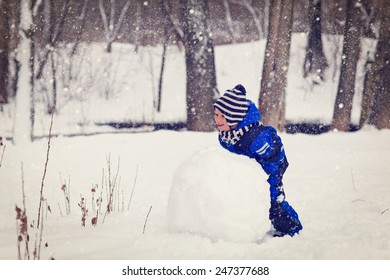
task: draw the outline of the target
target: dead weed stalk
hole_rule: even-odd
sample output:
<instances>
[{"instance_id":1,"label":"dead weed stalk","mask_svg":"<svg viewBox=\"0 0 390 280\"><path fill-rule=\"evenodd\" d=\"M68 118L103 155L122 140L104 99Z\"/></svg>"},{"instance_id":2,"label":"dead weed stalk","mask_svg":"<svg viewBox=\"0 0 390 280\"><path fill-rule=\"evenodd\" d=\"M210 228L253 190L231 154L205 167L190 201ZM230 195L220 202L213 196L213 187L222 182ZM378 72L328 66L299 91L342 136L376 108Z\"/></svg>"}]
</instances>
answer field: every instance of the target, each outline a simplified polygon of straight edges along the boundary
<instances>
[{"instance_id":1,"label":"dead weed stalk","mask_svg":"<svg viewBox=\"0 0 390 280\"><path fill-rule=\"evenodd\" d=\"M40 219L43 197L44 181L46 176L48 163L49 160L50 146L52 135L51 131L52 132L53 121L54 111L51 116L50 128L49 129L48 142L47 149L46 158L43 175L42 177L40 193L40 198L38 211L37 228L39 228L41 219Z\"/></svg>"},{"instance_id":2,"label":"dead weed stalk","mask_svg":"<svg viewBox=\"0 0 390 280\"><path fill-rule=\"evenodd\" d=\"M65 180L63 183L60 173L61 187L61 191L63 192L65 201L65 205L66 215L70 215L71 213L70 193L70 176L69 174L68 185ZM61 207L60 209L60 210L62 214Z\"/></svg>"},{"instance_id":3,"label":"dead weed stalk","mask_svg":"<svg viewBox=\"0 0 390 280\"><path fill-rule=\"evenodd\" d=\"M29 244L28 224L28 220L26 210L25 200L24 179L23 163L21 163L22 190L23 208L18 207L16 204L15 208L16 214L17 236L18 258L20 260L22 259L22 255L21 250L23 240L24 242L25 248L24 255L23 259L30 259Z\"/></svg>"},{"instance_id":4,"label":"dead weed stalk","mask_svg":"<svg viewBox=\"0 0 390 280\"><path fill-rule=\"evenodd\" d=\"M4 154L6 147L6 145L7 144L3 143L3 137L0 137L0 150L1 154L0 159L0 167L1 169Z\"/></svg>"}]
</instances>

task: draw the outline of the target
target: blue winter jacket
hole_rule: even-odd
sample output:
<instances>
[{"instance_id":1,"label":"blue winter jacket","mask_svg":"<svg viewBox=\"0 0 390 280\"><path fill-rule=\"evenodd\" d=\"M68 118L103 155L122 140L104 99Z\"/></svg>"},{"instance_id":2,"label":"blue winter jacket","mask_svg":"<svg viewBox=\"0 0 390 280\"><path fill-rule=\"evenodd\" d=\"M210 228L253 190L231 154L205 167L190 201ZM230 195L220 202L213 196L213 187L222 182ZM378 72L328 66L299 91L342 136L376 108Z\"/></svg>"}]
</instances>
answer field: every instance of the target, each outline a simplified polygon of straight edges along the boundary
<instances>
[{"instance_id":1,"label":"blue winter jacket","mask_svg":"<svg viewBox=\"0 0 390 280\"><path fill-rule=\"evenodd\" d=\"M288 165L285 154L282 142L276 131L273 127L260 125L262 126L252 126L249 131L244 134L236 144L228 144L222 141L220 136L219 141L222 146L230 151L238 154L242 154L254 159L261 164L265 172L269 175L276 175L281 172L280 167L281 162L284 162L284 165ZM255 104L250 101L249 109L247 114L244 118L238 125L237 130L253 123L259 122L261 119L261 115ZM286 166L282 172L284 173Z\"/></svg>"}]
</instances>

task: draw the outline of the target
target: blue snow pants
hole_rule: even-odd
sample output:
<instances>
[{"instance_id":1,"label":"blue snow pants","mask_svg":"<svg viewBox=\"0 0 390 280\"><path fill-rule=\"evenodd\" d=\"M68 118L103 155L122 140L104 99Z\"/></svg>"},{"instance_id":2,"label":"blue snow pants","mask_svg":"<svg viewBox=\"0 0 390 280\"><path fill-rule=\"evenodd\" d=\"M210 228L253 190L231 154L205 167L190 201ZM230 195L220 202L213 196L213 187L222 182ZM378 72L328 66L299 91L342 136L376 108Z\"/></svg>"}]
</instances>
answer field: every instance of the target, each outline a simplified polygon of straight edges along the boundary
<instances>
[{"instance_id":1,"label":"blue snow pants","mask_svg":"<svg viewBox=\"0 0 390 280\"><path fill-rule=\"evenodd\" d=\"M285 194L282 181L284 174L289 164L285 155L280 161L273 163L266 163L260 162L260 163L265 171L269 176L268 180L267 180L270 186L270 197L271 203L269 211L269 217L272 224L274 228L277 232L277 235L282 236L287 234L291 236L297 233L303 228L298 216L298 215L291 205L285 200Z\"/></svg>"}]
</instances>

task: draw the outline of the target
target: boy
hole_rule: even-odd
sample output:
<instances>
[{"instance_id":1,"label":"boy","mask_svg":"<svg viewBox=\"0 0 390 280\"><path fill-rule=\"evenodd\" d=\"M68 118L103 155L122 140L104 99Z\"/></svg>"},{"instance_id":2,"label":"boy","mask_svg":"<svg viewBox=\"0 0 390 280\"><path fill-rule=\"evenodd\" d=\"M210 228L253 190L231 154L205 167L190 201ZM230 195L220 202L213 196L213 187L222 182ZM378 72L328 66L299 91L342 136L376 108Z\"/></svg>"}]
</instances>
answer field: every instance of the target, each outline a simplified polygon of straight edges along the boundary
<instances>
[{"instance_id":1,"label":"boy","mask_svg":"<svg viewBox=\"0 0 390 280\"><path fill-rule=\"evenodd\" d=\"M269 212L269 217L274 228L272 232L273 236L283 236L287 234L291 236L297 233L303 228L296 212L285 199L285 195L282 181L283 175L289 164L286 157L282 142L275 129L270 126L265 126L260 122L261 116L260 112L252 101L246 99L246 89L241 85L237 85L232 90L228 90L214 102L215 119L219 132L219 140L221 145L231 152L244 155L255 159L269 176L268 181L270 188L270 194L271 204Z\"/></svg>"}]
</instances>

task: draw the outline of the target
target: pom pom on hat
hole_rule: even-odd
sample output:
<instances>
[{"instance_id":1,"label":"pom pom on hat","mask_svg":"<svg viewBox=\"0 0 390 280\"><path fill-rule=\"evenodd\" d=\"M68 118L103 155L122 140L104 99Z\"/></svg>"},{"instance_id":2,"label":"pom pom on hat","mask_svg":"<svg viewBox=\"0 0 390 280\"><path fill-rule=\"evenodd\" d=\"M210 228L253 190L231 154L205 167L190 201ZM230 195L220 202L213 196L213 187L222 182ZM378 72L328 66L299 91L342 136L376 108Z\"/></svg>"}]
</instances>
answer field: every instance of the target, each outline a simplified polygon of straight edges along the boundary
<instances>
[{"instance_id":1,"label":"pom pom on hat","mask_svg":"<svg viewBox=\"0 0 390 280\"><path fill-rule=\"evenodd\" d=\"M246 115L249 107L249 103L246 97L246 90L241 84L237 84L233 89L226 90L224 94L215 101L213 105L215 109L216 108L220 110L226 119L229 126L233 126L236 125L242 121Z\"/></svg>"}]
</instances>

